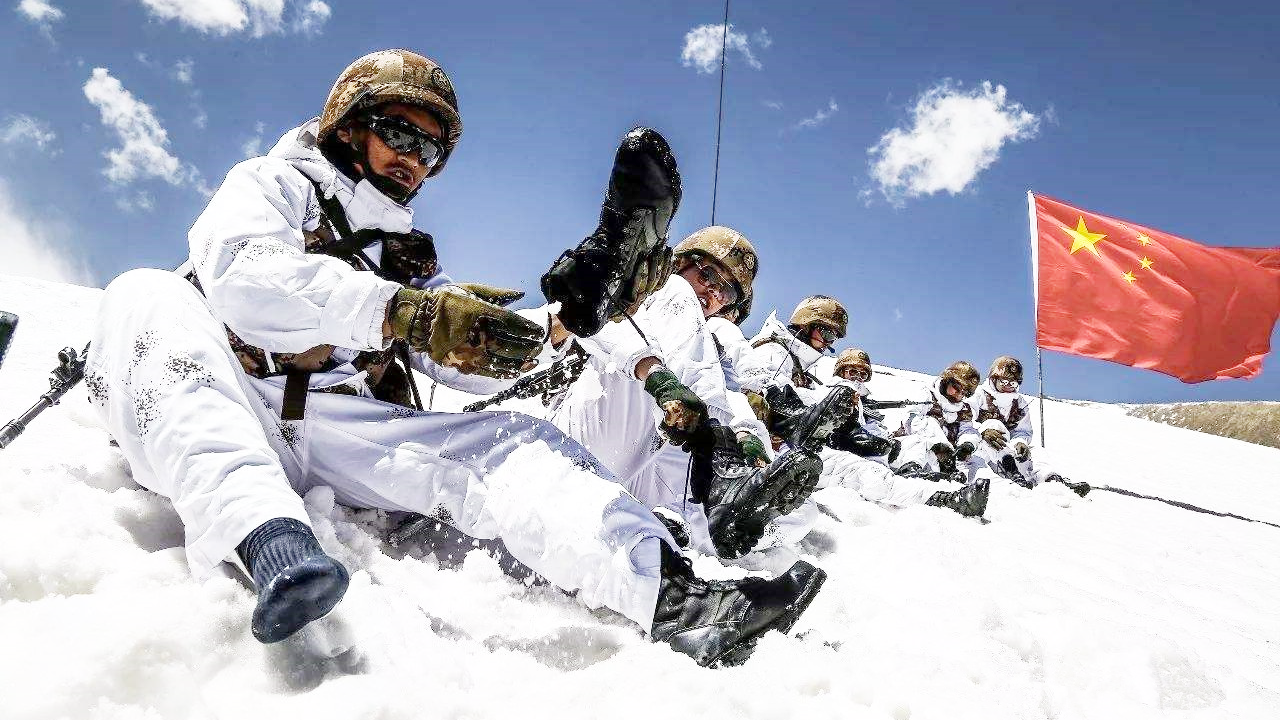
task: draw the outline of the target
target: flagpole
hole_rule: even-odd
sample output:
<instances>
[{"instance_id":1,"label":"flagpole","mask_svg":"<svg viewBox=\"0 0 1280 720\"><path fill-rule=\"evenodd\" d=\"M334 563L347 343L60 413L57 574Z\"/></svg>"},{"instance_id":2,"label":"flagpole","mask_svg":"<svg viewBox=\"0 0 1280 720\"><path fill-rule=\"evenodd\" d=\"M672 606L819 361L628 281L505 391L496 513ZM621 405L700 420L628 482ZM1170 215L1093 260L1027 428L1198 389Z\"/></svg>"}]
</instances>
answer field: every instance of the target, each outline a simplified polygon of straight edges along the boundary
<instances>
[{"instance_id":1,"label":"flagpole","mask_svg":"<svg viewBox=\"0 0 1280 720\"><path fill-rule=\"evenodd\" d=\"M1045 417L1043 367L1041 349L1038 344L1038 247L1036 227L1036 216L1034 198L1032 191L1028 189L1027 193L1028 207L1029 232L1031 251L1033 301L1035 305L1034 318L1035 327L1033 335L1036 351L1040 420L1040 436L1041 446L1045 447Z\"/></svg>"}]
</instances>

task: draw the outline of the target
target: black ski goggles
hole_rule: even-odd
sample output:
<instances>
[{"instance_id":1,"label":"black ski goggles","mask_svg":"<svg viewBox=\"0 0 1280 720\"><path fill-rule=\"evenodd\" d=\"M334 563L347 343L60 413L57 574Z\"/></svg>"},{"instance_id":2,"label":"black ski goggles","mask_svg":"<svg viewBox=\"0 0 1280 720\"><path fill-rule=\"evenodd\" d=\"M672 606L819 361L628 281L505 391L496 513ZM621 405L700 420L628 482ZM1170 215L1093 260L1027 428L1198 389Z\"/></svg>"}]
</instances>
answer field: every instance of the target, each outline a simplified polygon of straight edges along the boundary
<instances>
[{"instance_id":1,"label":"black ski goggles","mask_svg":"<svg viewBox=\"0 0 1280 720\"><path fill-rule=\"evenodd\" d=\"M714 267L705 263L698 259L694 259L692 263L696 271L696 276L699 282L708 289L725 305L733 304L738 298L738 292L733 282L727 279Z\"/></svg>"},{"instance_id":2,"label":"black ski goggles","mask_svg":"<svg viewBox=\"0 0 1280 720\"><path fill-rule=\"evenodd\" d=\"M1011 392L1019 389L1021 382L1015 378L999 377L991 377L993 387L1003 392Z\"/></svg>"},{"instance_id":3,"label":"black ski goggles","mask_svg":"<svg viewBox=\"0 0 1280 720\"><path fill-rule=\"evenodd\" d=\"M373 114L369 114L363 120L364 124L388 147L399 154L416 155L419 159L420 164L430 170L440 163L444 156L444 148L440 140L402 117Z\"/></svg>"},{"instance_id":4,"label":"black ski goggles","mask_svg":"<svg viewBox=\"0 0 1280 720\"><path fill-rule=\"evenodd\" d=\"M836 330L826 326L818 325L816 328L824 343L829 346L833 345L842 336L838 334Z\"/></svg>"}]
</instances>

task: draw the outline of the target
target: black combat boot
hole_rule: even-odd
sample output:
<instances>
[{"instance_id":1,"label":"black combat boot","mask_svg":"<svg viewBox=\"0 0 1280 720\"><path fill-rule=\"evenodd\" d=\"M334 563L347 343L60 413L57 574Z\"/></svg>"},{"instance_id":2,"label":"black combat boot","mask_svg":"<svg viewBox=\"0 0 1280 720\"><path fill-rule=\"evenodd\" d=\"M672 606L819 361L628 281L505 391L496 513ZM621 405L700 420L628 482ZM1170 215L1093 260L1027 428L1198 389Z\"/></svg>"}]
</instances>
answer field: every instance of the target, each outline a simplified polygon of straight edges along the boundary
<instances>
[{"instance_id":1,"label":"black combat boot","mask_svg":"<svg viewBox=\"0 0 1280 720\"><path fill-rule=\"evenodd\" d=\"M1086 482L1073 482L1055 473L1046 478L1046 482L1060 482L1066 486L1082 498L1086 496L1091 490L1091 486Z\"/></svg>"},{"instance_id":2,"label":"black combat boot","mask_svg":"<svg viewBox=\"0 0 1280 720\"><path fill-rule=\"evenodd\" d=\"M759 542L769 522L798 508L814 491L821 475L822 463L816 454L800 449L791 449L779 456L766 468L748 466L732 429L711 420L708 436L710 442L692 447L691 494L694 500L703 504L712 541L720 557L728 559L738 558L750 551Z\"/></svg>"},{"instance_id":3,"label":"black combat boot","mask_svg":"<svg viewBox=\"0 0 1280 720\"><path fill-rule=\"evenodd\" d=\"M258 592L258 600L252 618L252 633L262 643L278 642L292 635L308 623L329 613L343 597L349 585L349 575L344 566L323 551L310 528L305 524L292 518L274 518L254 529L237 548L237 552L251 575Z\"/></svg>"},{"instance_id":4,"label":"black combat boot","mask_svg":"<svg viewBox=\"0 0 1280 720\"><path fill-rule=\"evenodd\" d=\"M958 471L950 472L932 471L916 462L912 461L905 463L892 472L896 475L923 479L933 482L952 481L962 483L967 481L966 476Z\"/></svg>"},{"instance_id":5,"label":"black combat boot","mask_svg":"<svg viewBox=\"0 0 1280 720\"><path fill-rule=\"evenodd\" d=\"M1033 488L1033 482L1025 477L1017 467L1015 459L1010 455L1004 455L1000 460L998 473L1003 477L1025 488Z\"/></svg>"},{"instance_id":6,"label":"black combat boot","mask_svg":"<svg viewBox=\"0 0 1280 720\"><path fill-rule=\"evenodd\" d=\"M633 297L635 273L643 267L657 267L662 276L648 279L649 286L662 281L669 274L671 251L666 245L669 226L681 199L681 179L667 141L655 130L639 126L625 135L616 155L597 229L574 249L565 252L541 278L541 287L548 301L562 303L557 317L568 331L580 337L593 336L609 319L616 318L639 298Z\"/></svg>"},{"instance_id":7,"label":"black combat boot","mask_svg":"<svg viewBox=\"0 0 1280 720\"><path fill-rule=\"evenodd\" d=\"M828 445L833 449L850 453L863 457L873 457L888 456L890 464L897 456L895 447L900 450L900 442L877 436L868 432L855 420L851 419L835 431L828 440Z\"/></svg>"},{"instance_id":8,"label":"black combat boot","mask_svg":"<svg viewBox=\"0 0 1280 720\"><path fill-rule=\"evenodd\" d=\"M984 514L989 497L990 481L986 478L980 478L974 482L967 485L958 490L949 492L943 491L935 493L926 501L926 505L949 508L966 517L979 517Z\"/></svg>"},{"instance_id":9,"label":"black combat boot","mask_svg":"<svg viewBox=\"0 0 1280 720\"><path fill-rule=\"evenodd\" d=\"M662 542L661 577L651 636L653 640L668 642L673 649L690 656L701 666L737 665L747 661L759 637L769 630L788 632L815 597L826 579L826 572L804 561L796 562L787 572L772 580L753 577L735 581L706 581L695 576L689 562Z\"/></svg>"},{"instance_id":10,"label":"black combat boot","mask_svg":"<svg viewBox=\"0 0 1280 720\"><path fill-rule=\"evenodd\" d=\"M791 386L767 389L767 397L771 410L771 423L770 432L785 439L792 448L802 448L816 454L827 442L829 437L848 422L856 410L854 403L856 392L851 386L835 384L823 399L806 408Z\"/></svg>"}]
</instances>

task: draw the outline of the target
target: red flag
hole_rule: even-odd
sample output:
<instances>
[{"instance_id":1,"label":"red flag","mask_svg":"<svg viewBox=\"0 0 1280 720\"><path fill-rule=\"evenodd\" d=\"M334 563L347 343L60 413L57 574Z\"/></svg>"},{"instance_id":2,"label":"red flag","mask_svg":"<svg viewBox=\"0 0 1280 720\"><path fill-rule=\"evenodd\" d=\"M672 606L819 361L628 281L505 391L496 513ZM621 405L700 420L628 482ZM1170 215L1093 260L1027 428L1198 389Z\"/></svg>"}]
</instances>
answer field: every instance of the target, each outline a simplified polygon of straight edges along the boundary
<instances>
[{"instance_id":1,"label":"red flag","mask_svg":"<svg viewBox=\"0 0 1280 720\"><path fill-rule=\"evenodd\" d=\"M1280 313L1280 248L1235 248L1206 246L1144 226L1082 210L1050 198L1029 194L1036 269L1038 347L1159 371L1190 383L1215 379L1256 377L1261 371L1262 358L1268 353L1271 333Z\"/></svg>"}]
</instances>

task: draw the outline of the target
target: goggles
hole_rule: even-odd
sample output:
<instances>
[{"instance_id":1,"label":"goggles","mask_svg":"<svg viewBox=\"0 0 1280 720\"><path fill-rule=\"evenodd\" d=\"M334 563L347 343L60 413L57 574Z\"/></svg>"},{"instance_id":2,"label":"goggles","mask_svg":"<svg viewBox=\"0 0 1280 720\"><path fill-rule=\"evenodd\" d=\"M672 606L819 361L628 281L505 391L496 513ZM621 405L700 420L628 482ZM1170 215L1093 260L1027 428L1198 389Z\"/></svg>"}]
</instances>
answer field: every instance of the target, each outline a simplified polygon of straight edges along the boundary
<instances>
[{"instance_id":1,"label":"goggles","mask_svg":"<svg viewBox=\"0 0 1280 720\"><path fill-rule=\"evenodd\" d=\"M841 376L845 379L853 381L865 383L870 381L872 377L872 371L867 368L859 366L850 366L841 369Z\"/></svg>"},{"instance_id":2,"label":"goggles","mask_svg":"<svg viewBox=\"0 0 1280 720\"><path fill-rule=\"evenodd\" d=\"M728 305L738 300L738 293L734 284L723 277L717 269L698 260L693 260L692 264L696 271L696 277L699 283L710 290L723 304Z\"/></svg>"},{"instance_id":3,"label":"goggles","mask_svg":"<svg viewBox=\"0 0 1280 720\"><path fill-rule=\"evenodd\" d=\"M996 378L991 378L993 387L1004 392L1011 392L1018 389L1020 386L1020 382L1013 378L995 377Z\"/></svg>"},{"instance_id":4,"label":"goggles","mask_svg":"<svg viewBox=\"0 0 1280 720\"><path fill-rule=\"evenodd\" d=\"M374 114L369 114L362 121L388 148L400 154L417 156L421 165L430 170L440 163L444 155L444 149L439 139L405 119L399 117Z\"/></svg>"},{"instance_id":5,"label":"goggles","mask_svg":"<svg viewBox=\"0 0 1280 720\"><path fill-rule=\"evenodd\" d=\"M826 326L819 325L816 326L820 336L825 344L828 346L832 345L842 336L838 334L836 330Z\"/></svg>"}]
</instances>

